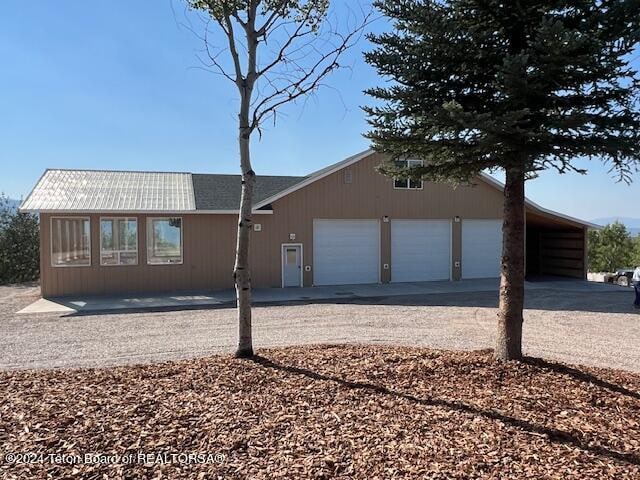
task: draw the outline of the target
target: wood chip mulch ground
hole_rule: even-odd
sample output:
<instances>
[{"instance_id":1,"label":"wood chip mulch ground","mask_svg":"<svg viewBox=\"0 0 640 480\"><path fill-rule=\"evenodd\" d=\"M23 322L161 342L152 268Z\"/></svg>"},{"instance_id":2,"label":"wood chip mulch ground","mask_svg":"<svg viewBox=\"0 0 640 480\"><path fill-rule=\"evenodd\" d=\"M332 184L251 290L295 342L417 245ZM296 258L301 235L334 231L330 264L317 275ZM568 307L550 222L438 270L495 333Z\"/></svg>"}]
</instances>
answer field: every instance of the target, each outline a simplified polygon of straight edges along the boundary
<instances>
[{"instance_id":1,"label":"wood chip mulch ground","mask_svg":"<svg viewBox=\"0 0 640 480\"><path fill-rule=\"evenodd\" d=\"M640 478L640 375L618 371L575 367L533 359L503 364L492 361L491 352L452 352L400 347L351 345L265 349L254 362L223 356L155 365L98 369L0 372L0 478L156 478L179 479L239 478L260 479L288 478L411 479L489 478L504 479L542 478L565 479Z\"/></svg>"}]
</instances>

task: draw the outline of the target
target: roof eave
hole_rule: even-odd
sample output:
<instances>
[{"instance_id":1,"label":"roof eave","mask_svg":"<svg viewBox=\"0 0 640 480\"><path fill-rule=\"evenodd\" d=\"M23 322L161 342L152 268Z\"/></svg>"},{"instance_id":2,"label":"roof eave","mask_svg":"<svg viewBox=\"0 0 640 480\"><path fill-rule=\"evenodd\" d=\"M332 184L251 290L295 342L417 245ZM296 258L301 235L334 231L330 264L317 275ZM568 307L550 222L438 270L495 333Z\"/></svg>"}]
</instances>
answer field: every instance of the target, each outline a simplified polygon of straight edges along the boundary
<instances>
[{"instance_id":1,"label":"roof eave","mask_svg":"<svg viewBox=\"0 0 640 480\"><path fill-rule=\"evenodd\" d=\"M525 205L530 208L544 214L550 215L591 229L602 229L602 226L551 210L543 207L525 197ZM502 182L483 172L480 173L480 178L491 185L503 191L505 186Z\"/></svg>"},{"instance_id":2,"label":"roof eave","mask_svg":"<svg viewBox=\"0 0 640 480\"><path fill-rule=\"evenodd\" d=\"M253 208L261 208L282 198L314 182L332 174L346 167L356 163L370 155L376 152L372 149L368 149L366 150L354 155L334 164L317 171L308 176L302 181L257 203Z\"/></svg>"}]
</instances>

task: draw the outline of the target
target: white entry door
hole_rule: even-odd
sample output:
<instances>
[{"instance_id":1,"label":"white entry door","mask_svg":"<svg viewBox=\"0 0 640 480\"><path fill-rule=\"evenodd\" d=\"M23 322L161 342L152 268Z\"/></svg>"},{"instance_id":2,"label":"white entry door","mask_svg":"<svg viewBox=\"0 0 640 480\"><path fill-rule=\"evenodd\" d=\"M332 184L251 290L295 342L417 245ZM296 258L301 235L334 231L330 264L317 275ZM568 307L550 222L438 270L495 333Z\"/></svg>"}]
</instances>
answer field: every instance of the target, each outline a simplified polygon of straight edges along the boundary
<instances>
[{"instance_id":1,"label":"white entry door","mask_svg":"<svg viewBox=\"0 0 640 480\"><path fill-rule=\"evenodd\" d=\"M462 220L462 279L485 278L492 278L500 276L500 268L502 248L502 220L496 219L488 220Z\"/></svg>"},{"instance_id":2,"label":"white entry door","mask_svg":"<svg viewBox=\"0 0 640 480\"><path fill-rule=\"evenodd\" d=\"M379 270L380 262L380 229L378 220L334 220L314 219L313 228L313 255L314 285L332 285L378 283L380 278Z\"/></svg>"},{"instance_id":3,"label":"white entry door","mask_svg":"<svg viewBox=\"0 0 640 480\"><path fill-rule=\"evenodd\" d=\"M298 287L302 286L302 248L300 244L294 245L286 244L282 246L282 287Z\"/></svg>"},{"instance_id":4,"label":"white entry door","mask_svg":"<svg viewBox=\"0 0 640 480\"><path fill-rule=\"evenodd\" d=\"M391 282L431 281L436 280L449 280L451 276L451 222L447 220L391 220Z\"/></svg>"}]
</instances>

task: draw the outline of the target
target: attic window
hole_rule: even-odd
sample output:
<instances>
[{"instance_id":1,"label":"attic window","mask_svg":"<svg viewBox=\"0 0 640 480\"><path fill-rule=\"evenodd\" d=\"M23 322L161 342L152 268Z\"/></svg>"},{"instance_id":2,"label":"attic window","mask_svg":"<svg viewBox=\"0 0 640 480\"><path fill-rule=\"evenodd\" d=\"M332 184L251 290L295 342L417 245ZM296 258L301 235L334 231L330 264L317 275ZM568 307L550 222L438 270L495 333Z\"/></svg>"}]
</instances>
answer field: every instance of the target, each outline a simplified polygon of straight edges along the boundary
<instances>
[{"instance_id":1,"label":"attic window","mask_svg":"<svg viewBox=\"0 0 640 480\"><path fill-rule=\"evenodd\" d=\"M347 184L351 184L352 182L352 170L350 169L346 169L344 172L344 183Z\"/></svg>"},{"instance_id":2,"label":"attic window","mask_svg":"<svg viewBox=\"0 0 640 480\"><path fill-rule=\"evenodd\" d=\"M410 189L419 190L423 188L423 183L421 180L417 180L404 178L394 178L394 189ZM422 166L424 161L420 160L406 160L397 162L398 166L403 168L407 167Z\"/></svg>"}]
</instances>

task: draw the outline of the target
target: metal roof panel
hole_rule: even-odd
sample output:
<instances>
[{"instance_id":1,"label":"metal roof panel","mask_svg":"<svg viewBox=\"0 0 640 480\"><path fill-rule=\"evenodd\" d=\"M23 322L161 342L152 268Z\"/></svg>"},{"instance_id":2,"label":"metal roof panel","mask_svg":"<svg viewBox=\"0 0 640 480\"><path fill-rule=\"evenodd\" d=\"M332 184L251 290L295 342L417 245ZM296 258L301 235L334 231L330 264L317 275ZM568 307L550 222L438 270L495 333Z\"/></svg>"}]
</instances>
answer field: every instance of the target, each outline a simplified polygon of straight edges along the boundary
<instances>
[{"instance_id":1,"label":"metal roof panel","mask_svg":"<svg viewBox=\"0 0 640 480\"><path fill-rule=\"evenodd\" d=\"M191 173L102 171L94 170L47 170L31 193L21 206L21 210L28 211L169 211L179 212L196 210Z\"/></svg>"}]
</instances>

